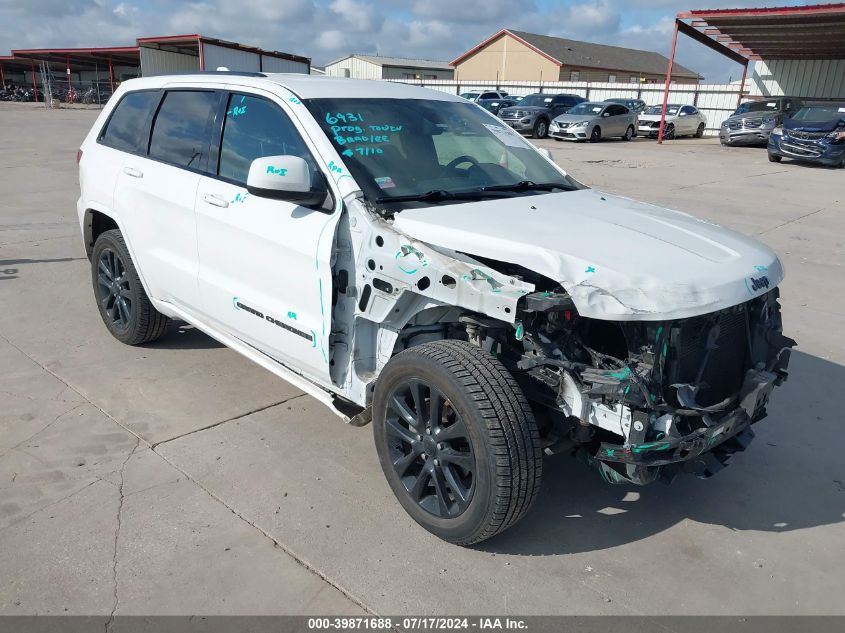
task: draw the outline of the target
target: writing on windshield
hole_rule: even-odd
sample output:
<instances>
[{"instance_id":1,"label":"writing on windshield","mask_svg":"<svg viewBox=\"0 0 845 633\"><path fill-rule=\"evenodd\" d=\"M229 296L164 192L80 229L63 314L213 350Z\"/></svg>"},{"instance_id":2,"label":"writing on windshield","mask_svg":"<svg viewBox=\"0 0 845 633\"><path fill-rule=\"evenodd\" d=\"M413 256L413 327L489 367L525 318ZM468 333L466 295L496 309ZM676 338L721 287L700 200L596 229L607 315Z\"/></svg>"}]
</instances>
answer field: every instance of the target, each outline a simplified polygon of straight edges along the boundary
<instances>
[{"instance_id":1,"label":"writing on windshield","mask_svg":"<svg viewBox=\"0 0 845 633\"><path fill-rule=\"evenodd\" d=\"M369 200L411 199L426 204L437 204L455 200L455 192L461 192L461 200L471 196L537 195L548 191L573 189L579 186L537 153L520 135L474 104L453 100L355 98L351 99L312 99L303 101L346 164L349 172Z\"/></svg>"}]
</instances>

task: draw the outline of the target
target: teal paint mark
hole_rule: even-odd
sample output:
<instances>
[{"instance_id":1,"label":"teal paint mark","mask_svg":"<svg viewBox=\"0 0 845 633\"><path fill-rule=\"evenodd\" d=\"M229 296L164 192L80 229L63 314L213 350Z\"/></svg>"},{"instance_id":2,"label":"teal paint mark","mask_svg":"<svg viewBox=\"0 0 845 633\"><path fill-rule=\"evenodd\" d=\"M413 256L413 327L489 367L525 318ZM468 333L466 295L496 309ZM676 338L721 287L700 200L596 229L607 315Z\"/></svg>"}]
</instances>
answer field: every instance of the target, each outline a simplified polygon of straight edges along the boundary
<instances>
[{"instance_id":1,"label":"teal paint mark","mask_svg":"<svg viewBox=\"0 0 845 633\"><path fill-rule=\"evenodd\" d=\"M241 96L240 104L241 103L243 103L245 99L245 96Z\"/></svg>"},{"instance_id":2,"label":"teal paint mark","mask_svg":"<svg viewBox=\"0 0 845 633\"><path fill-rule=\"evenodd\" d=\"M316 348L316 344L317 338L316 332L313 330L311 330L312 338L312 348Z\"/></svg>"},{"instance_id":3,"label":"teal paint mark","mask_svg":"<svg viewBox=\"0 0 845 633\"><path fill-rule=\"evenodd\" d=\"M296 313L292 311L288 311L287 315L289 319L297 320L297 315Z\"/></svg>"},{"instance_id":4,"label":"teal paint mark","mask_svg":"<svg viewBox=\"0 0 845 633\"><path fill-rule=\"evenodd\" d=\"M492 293L501 293L502 284L497 281L491 276L476 268L470 271L470 276L464 276L464 279L469 280L478 280L482 279L488 282L492 288Z\"/></svg>"},{"instance_id":5,"label":"teal paint mark","mask_svg":"<svg viewBox=\"0 0 845 633\"><path fill-rule=\"evenodd\" d=\"M656 435L656 439L660 440L661 439L666 436L665 435L663 432L658 432Z\"/></svg>"},{"instance_id":6,"label":"teal paint mark","mask_svg":"<svg viewBox=\"0 0 845 633\"><path fill-rule=\"evenodd\" d=\"M320 306L322 321L322 335L325 336L325 317L323 297L322 278L318 279L319 287L320 302Z\"/></svg>"},{"instance_id":7,"label":"teal paint mark","mask_svg":"<svg viewBox=\"0 0 845 633\"><path fill-rule=\"evenodd\" d=\"M757 272L766 272L768 269L768 267L763 265L757 265L754 267Z\"/></svg>"},{"instance_id":8,"label":"teal paint mark","mask_svg":"<svg viewBox=\"0 0 845 633\"><path fill-rule=\"evenodd\" d=\"M661 451L670 449L672 445L668 442L663 443L650 443L638 445L638 446L633 448L633 453L641 453L647 450Z\"/></svg>"},{"instance_id":9,"label":"teal paint mark","mask_svg":"<svg viewBox=\"0 0 845 633\"><path fill-rule=\"evenodd\" d=\"M327 165L332 175L335 180L337 184L344 178L352 178L347 174L345 174L342 168L334 163L334 161L330 161Z\"/></svg>"},{"instance_id":10,"label":"teal paint mark","mask_svg":"<svg viewBox=\"0 0 845 633\"><path fill-rule=\"evenodd\" d=\"M665 357L667 354L667 343L664 342L663 348L662 351L662 355Z\"/></svg>"},{"instance_id":11,"label":"teal paint mark","mask_svg":"<svg viewBox=\"0 0 845 633\"><path fill-rule=\"evenodd\" d=\"M236 310L240 310L239 306L237 305L238 303L238 298L236 295L232 300L233 306L234 306Z\"/></svg>"},{"instance_id":12,"label":"teal paint mark","mask_svg":"<svg viewBox=\"0 0 845 633\"><path fill-rule=\"evenodd\" d=\"M402 245L395 255L395 259L397 260L397 266L404 274L415 274L421 268L427 267L428 263L423 253L411 245ZM415 255L419 262L418 267L410 269L403 267L399 260L409 255Z\"/></svg>"},{"instance_id":13,"label":"teal paint mark","mask_svg":"<svg viewBox=\"0 0 845 633\"><path fill-rule=\"evenodd\" d=\"M235 197L229 202L233 204L238 203L243 203L248 198L250 194L248 193L243 193L243 194L239 192L235 196Z\"/></svg>"},{"instance_id":14,"label":"teal paint mark","mask_svg":"<svg viewBox=\"0 0 845 633\"><path fill-rule=\"evenodd\" d=\"M274 174L278 175L282 177L286 176L288 170L285 168L278 168L269 164L266 169L266 174Z\"/></svg>"},{"instance_id":15,"label":"teal paint mark","mask_svg":"<svg viewBox=\"0 0 845 633\"><path fill-rule=\"evenodd\" d=\"M663 330L663 326L659 326L657 329L655 339L655 345L659 344L658 343Z\"/></svg>"},{"instance_id":16,"label":"teal paint mark","mask_svg":"<svg viewBox=\"0 0 845 633\"><path fill-rule=\"evenodd\" d=\"M595 273L596 271L595 267L592 266L588 266L585 271L585 273Z\"/></svg>"},{"instance_id":17,"label":"teal paint mark","mask_svg":"<svg viewBox=\"0 0 845 633\"><path fill-rule=\"evenodd\" d=\"M516 329L515 338L519 341L523 340L524 336L524 327L522 323L523 322L518 322Z\"/></svg>"},{"instance_id":18,"label":"teal paint mark","mask_svg":"<svg viewBox=\"0 0 845 633\"><path fill-rule=\"evenodd\" d=\"M231 116L233 118L237 118L238 116L246 114L247 106L234 106L231 110L227 111L227 115Z\"/></svg>"},{"instance_id":19,"label":"teal paint mark","mask_svg":"<svg viewBox=\"0 0 845 633\"><path fill-rule=\"evenodd\" d=\"M328 359L326 355L325 350L321 342L320 348L323 359L325 364L328 364Z\"/></svg>"},{"instance_id":20,"label":"teal paint mark","mask_svg":"<svg viewBox=\"0 0 845 633\"><path fill-rule=\"evenodd\" d=\"M353 152L349 149L347 149L342 152L342 155L349 157L353 156Z\"/></svg>"},{"instance_id":21,"label":"teal paint mark","mask_svg":"<svg viewBox=\"0 0 845 633\"><path fill-rule=\"evenodd\" d=\"M625 367L622 371L608 374L609 377L615 378L621 380L626 378L631 375L631 371L629 367Z\"/></svg>"},{"instance_id":22,"label":"teal paint mark","mask_svg":"<svg viewBox=\"0 0 845 633\"><path fill-rule=\"evenodd\" d=\"M613 449L606 449L606 455L609 457L614 457L615 453L615 450Z\"/></svg>"},{"instance_id":23,"label":"teal paint mark","mask_svg":"<svg viewBox=\"0 0 845 633\"><path fill-rule=\"evenodd\" d=\"M295 96L291 96L288 100L289 100L289 102L294 104L297 105L301 105L301 101Z\"/></svg>"}]
</instances>

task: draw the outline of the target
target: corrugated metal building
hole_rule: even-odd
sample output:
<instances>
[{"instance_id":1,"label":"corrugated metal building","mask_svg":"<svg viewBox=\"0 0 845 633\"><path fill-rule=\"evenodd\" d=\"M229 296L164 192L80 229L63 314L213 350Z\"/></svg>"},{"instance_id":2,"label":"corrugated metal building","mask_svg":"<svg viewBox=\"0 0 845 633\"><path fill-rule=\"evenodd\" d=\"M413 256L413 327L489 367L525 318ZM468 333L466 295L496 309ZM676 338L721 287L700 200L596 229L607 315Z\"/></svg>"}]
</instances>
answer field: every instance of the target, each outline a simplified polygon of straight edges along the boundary
<instances>
[{"instance_id":1,"label":"corrugated metal building","mask_svg":"<svg viewBox=\"0 0 845 633\"><path fill-rule=\"evenodd\" d=\"M750 95L774 96L781 95L828 98L845 98L845 59L803 60L762 60L756 62L747 86Z\"/></svg>"},{"instance_id":2,"label":"corrugated metal building","mask_svg":"<svg viewBox=\"0 0 845 633\"><path fill-rule=\"evenodd\" d=\"M440 61L352 54L344 58L331 62L325 66L325 71L328 76L348 77L362 79L421 79L425 80L452 79L454 74L453 68L445 61Z\"/></svg>"},{"instance_id":3,"label":"corrugated metal building","mask_svg":"<svg viewBox=\"0 0 845 633\"><path fill-rule=\"evenodd\" d=\"M214 70L219 67L225 67L232 71L253 72L281 72L309 74L310 58L277 51L269 51L258 48L196 34L185 35L139 38L137 41L140 53L141 72L144 77L179 72L188 72L198 70Z\"/></svg>"}]
</instances>

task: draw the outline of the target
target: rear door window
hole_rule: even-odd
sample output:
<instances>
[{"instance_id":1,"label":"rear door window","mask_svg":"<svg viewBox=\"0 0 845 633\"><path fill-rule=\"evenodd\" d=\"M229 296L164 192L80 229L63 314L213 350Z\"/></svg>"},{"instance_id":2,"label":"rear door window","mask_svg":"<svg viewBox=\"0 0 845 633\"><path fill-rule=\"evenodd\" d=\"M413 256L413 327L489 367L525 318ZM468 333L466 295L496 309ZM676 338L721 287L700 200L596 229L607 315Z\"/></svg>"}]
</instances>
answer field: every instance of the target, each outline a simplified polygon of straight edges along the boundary
<instances>
[{"instance_id":1,"label":"rear door window","mask_svg":"<svg viewBox=\"0 0 845 633\"><path fill-rule=\"evenodd\" d=\"M163 161L180 167L204 171L208 163L210 130L220 95L211 91L176 90L167 92L154 121L150 144L149 156L154 159Z\"/></svg>"},{"instance_id":2,"label":"rear door window","mask_svg":"<svg viewBox=\"0 0 845 633\"><path fill-rule=\"evenodd\" d=\"M160 96L159 91L140 91L126 94L116 106L100 136L100 140L103 144L116 149L134 153L146 154L148 138L147 134L149 117L158 103Z\"/></svg>"},{"instance_id":3,"label":"rear door window","mask_svg":"<svg viewBox=\"0 0 845 633\"><path fill-rule=\"evenodd\" d=\"M313 175L317 170L316 163L290 118L285 114L279 106L264 98L241 94L231 93L227 107L220 152L218 175L237 184L245 184L251 163L257 158L281 155L297 156L306 160Z\"/></svg>"}]
</instances>

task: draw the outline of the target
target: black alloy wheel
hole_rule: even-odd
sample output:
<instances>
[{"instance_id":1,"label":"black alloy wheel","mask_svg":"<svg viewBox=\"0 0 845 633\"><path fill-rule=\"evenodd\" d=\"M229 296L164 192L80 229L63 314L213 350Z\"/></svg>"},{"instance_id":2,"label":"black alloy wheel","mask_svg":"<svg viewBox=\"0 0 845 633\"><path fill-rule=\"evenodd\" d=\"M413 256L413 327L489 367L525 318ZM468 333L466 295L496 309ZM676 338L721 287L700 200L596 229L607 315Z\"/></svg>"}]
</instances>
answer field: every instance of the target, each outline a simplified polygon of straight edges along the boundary
<instances>
[{"instance_id":1,"label":"black alloy wheel","mask_svg":"<svg viewBox=\"0 0 845 633\"><path fill-rule=\"evenodd\" d=\"M463 419L449 400L435 387L419 379L412 379L397 385L387 397L386 426L391 463L409 496L425 511L439 518L454 518L463 513L470 503L474 489L476 461L468 431Z\"/></svg>"},{"instance_id":2,"label":"black alloy wheel","mask_svg":"<svg viewBox=\"0 0 845 633\"><path fill-rule=\"evenodd\" d=\"M592 131L590 137L590 142L599 142L601 139L601 130L599 126L595 126Z\"/></svg>"},{"instance_id":3,"label":"black alloy wheel","mask_svg":"<svg viewBox=\"0 0 845 633\"><path fill-rule=\"evenodd\" d=\"M516 380L499 360L486 351L465 341L441 340L414 346L393 356L381 371L373 394L372 419L375 444L382 470L392 491L403 508L423 528L449 542L462 545L474 544L496 535L519 521L531 506L539 491L542 469L542 456L538 431L531 407Z\"/></svg>"},{"instance_id":4,"label":"black alloy wheel","mask_svg":"<svg viewBox=\"0 0 845 633\"><path fill-rule=\"evenodd\" d=\"M673 123L669 123L666 127L663 135L663 139L667 140L671 140L675 138L675 127Z\"/></svg>"},{"instance_id":5,"label":"black alloy wheel","mask_svg":"<svg viewBox=\"0 0 845 633\"><path fill-rule=\"evenodd\" d=\"M117 339L125 344L136 345L154 341L164 334L169 324L169 319L156 310L147 296L124 239L120 231L115 228L104 232L96 238L91 257L91 269L93 289L99 312L107 329Z\"/></svg>"},{"instance_id":6,"label":"black alloy wheel","mask_svg":"<svg viewBox=\"0 0 845 633\"><path fill-rule=\"evenodd\" d=\"M130 288L130 282L126 275L126 267L120 256L110 248L101 249L97 263L97 279L98 297L104 312L109 317L114 328L123 329L129 327L133 306L133 295Z\"/></svg>"}]
</instances>

